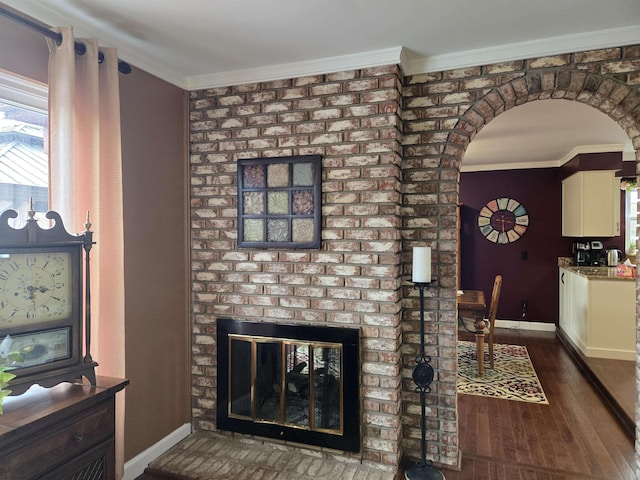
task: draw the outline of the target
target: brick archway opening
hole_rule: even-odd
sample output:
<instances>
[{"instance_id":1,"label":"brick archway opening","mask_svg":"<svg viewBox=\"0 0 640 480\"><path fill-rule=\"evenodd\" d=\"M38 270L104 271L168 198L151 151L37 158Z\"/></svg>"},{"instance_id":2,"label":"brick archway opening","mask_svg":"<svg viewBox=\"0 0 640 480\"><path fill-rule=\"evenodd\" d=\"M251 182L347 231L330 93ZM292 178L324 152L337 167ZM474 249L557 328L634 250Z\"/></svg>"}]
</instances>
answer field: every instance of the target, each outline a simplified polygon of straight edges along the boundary
<instances>
[{"instance_id":1,"label":"brick archway opening","mask_svg":"<svg viewBox=\"0 0 640 480\"><path fill-rule=\"evenodd\" d=\"M576 70L557 69L531 73L507 82L493 89L480 98L467 109L449 134L445 152L446 162L459 172L464 154L476 134L496 117L512 108L537 100L560 99L576 101L590 106L605 114L625 131L636 149L636 173L640 159L640 95L637 90L620 81L610 77ZM640 287L636 282L636 326L640 320ZM636 392L640 397L640 378L636 378ZM456 244L461 241L456 235ZM456 183L459 190L459 177Z\"/></svg>"},{"instance_id":2,"label":"brick archway opening","mask_svg":"<svg viewBox=\"0 0 640 480\"><path fill-rule=\"evenodd\" d=\"M403 90L403 234L405 262L407 266L412 247L427 244L434 250L434 279L427 300L430 334L429 352L435 360L436 377L431 394L428 427L430 438L428 455L438 464L460 466L456 383L457 369L455 341L456 321L455 291L459 274L457 216L459 197L460 168L466 149L477 133L495 117L512 108L533 101L547 99L561 99L582 102L606 114L625 131L637 150L640 145L640 90L637 79L639 69L633 59L638 58L638 46L529 59L405 77ZM411 354L416 347L413 333L417 324L417 305L411 291L404 292L403 322L405 326L403 363L405 367L403 386L403 453L410 458L419 458L419 419L408 368L414 360Z\"/></svg>"}]
</instances>

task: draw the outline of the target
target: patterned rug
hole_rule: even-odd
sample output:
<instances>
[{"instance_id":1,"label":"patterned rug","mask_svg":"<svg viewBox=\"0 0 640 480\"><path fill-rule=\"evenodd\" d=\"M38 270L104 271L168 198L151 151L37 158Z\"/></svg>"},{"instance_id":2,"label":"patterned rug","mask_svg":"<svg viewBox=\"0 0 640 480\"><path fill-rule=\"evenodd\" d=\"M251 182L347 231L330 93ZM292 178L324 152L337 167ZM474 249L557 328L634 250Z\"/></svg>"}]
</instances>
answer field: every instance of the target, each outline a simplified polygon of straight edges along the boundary
<instances>
[{"instance_id":1,"label":"patterned rug","mask_svg":"<svg viewBox=\"0 0 640 480\"><path fill-rule=\"evenodd\" d=\"M542 404L549 403L534 369L525 346L500 344L494 344L495 362L495 368L491 369L489 365L488 349L485 345L485 377L478 377L476 347L475 342L465 341L458 341L458 366L457 389L458 393L483 396Z\"/></svg>"}]
</instances>

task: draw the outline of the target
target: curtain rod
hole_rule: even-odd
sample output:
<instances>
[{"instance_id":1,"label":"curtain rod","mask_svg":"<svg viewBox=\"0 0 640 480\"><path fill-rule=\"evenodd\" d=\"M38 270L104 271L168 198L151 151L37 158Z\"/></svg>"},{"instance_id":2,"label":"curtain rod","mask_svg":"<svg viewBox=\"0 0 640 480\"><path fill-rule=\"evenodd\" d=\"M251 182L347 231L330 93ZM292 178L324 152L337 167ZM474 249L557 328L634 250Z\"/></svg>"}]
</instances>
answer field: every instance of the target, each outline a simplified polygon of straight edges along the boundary
<instances>
[{"instance_id":1,"label":"curtain rod","mask_svg":"<svg viewBox=\"0 0 640 480\"><path fill-rule=\"evenodd\" d=\"M32 29L42 34L51 39L55 40L59 46L62 42L63 37L61 33L53 31L49 29L18 15L0 6L0 14ZM130 73L132 69L130 65L122 60L118 60L118 69L121 73L126 74ZM86 47L82 42L74 42L74 47L76 54L81 55L86 54ZM101 64L104 60L104 54L100 51L98 54L98 59Z\"/></svg>"}]
</instances>

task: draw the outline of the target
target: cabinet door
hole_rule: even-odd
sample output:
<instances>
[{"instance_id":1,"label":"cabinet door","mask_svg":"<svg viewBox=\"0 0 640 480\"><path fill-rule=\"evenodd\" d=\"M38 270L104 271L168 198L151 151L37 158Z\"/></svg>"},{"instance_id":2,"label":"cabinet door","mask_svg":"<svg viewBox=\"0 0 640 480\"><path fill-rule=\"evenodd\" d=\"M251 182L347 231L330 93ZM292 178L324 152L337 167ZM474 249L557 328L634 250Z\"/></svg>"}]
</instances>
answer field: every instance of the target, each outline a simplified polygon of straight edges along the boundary
<instances>
[{"instance_id":1,"label":"cabinet door","mask_svg":"<svg viewBox=\"0 0 640 480\"><path fill-rule=\"evenodd\" d=\"M567 330L567 320L568 318L566 314L567 302L568 304L567 297L569 289L567 287L568 277L568 273L564 268L559 268L559 325L562 330L566 332Z\"/></svg>"},{"instance_id":2,"label":"cabinet door","mask_svg":"<svg viewBox=\"0 0 640 480\"><path fill-rule=\"evenodd\" d=\"M569 237L578 237L582 236L583 213L583 181L582 172L579 172L562 181L562 235Z\"/></svg>"},{"instance_id":3,"label":"cabinet door","mask_svg":"<svg viewBox=\"0 0 640 480\"><path fill-rule=\"evenodd\" d=\"M112 438L87 452L70 460L58 468L38 478L38 480L57 480L62 479L85 480L110 480L115 479L115 440Z\"/></svg>"},{"instance_id":4,"label":"cabinet door","mask_svg":"<svg viewBox=\"0 0 640 480\"><path fill-rule=\"evenodd\" d=\"M583 352L588 341L588 332L587 327L589 319L588 305L589 301L588 294L588 278L572 273L571 274L571 318L574 341Z\"/></svg>"},{"instance_id":5,"label":"cabinet door","mask_svg":"<svg viewBox=\"0 0 640 480\"><path fill-rule=\"evenodd\" d=\"M619 235L620 205L620 197L619 188L615 188L616 181L614 171L590 171L579 173L583 175L583 228L582 235L587 237L594 236L614 236Z\"/></svg>"},{"instance_id":6,"label":"cabinet door","mask_svg":"<svg viewBox=\"0 0 640 480\"><path fill-rule=\"evenodd\" d=\"M620 235L620 197L619 180L615 176L615 172L610 170L603 171L581 171L569 177L562 182L562 235L566 237L611 237Z\"/></svg>"}]
</instances>

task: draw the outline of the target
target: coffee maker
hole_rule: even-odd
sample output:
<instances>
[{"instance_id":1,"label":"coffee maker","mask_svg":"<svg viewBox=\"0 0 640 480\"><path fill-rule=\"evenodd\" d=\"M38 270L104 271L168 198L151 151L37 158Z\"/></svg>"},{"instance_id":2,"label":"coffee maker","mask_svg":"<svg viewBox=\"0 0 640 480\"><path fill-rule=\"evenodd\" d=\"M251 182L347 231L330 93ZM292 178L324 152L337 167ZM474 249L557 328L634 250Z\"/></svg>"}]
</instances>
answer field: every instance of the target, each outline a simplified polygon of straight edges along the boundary
<instances>
[{"instance_id":1,"label":"coffee maker","mask_svg":"<svg viewBox=\"0 0 640 480\"><path fill-rule=\"evenodd\" d=\"M573 242L573 264L576 266L586 266L590 264L589 254L590 250L590 246L589 242Z\"/></svg>"},{"instance_id":2,"label":"coffee maker","mask_svg":"<svg viewBox=\"0 0 640 480\"><path fill-rule=\"evenodd\" d=\"M575 266L601 266L606 264L605 252L601 241L579 241L573 243L573 262Z\"/></svg>"},{"instance_id":3,"label":"coffee maker","mask_svg":"<svg viewBox=\"0 0 640 480\"><path fill-rule=\"evenodd\" d=\"M607 266L606 259L606 253L604 249L603 245L601 241L590 241L590 266Z\"/></svg>"}]
</instances>

